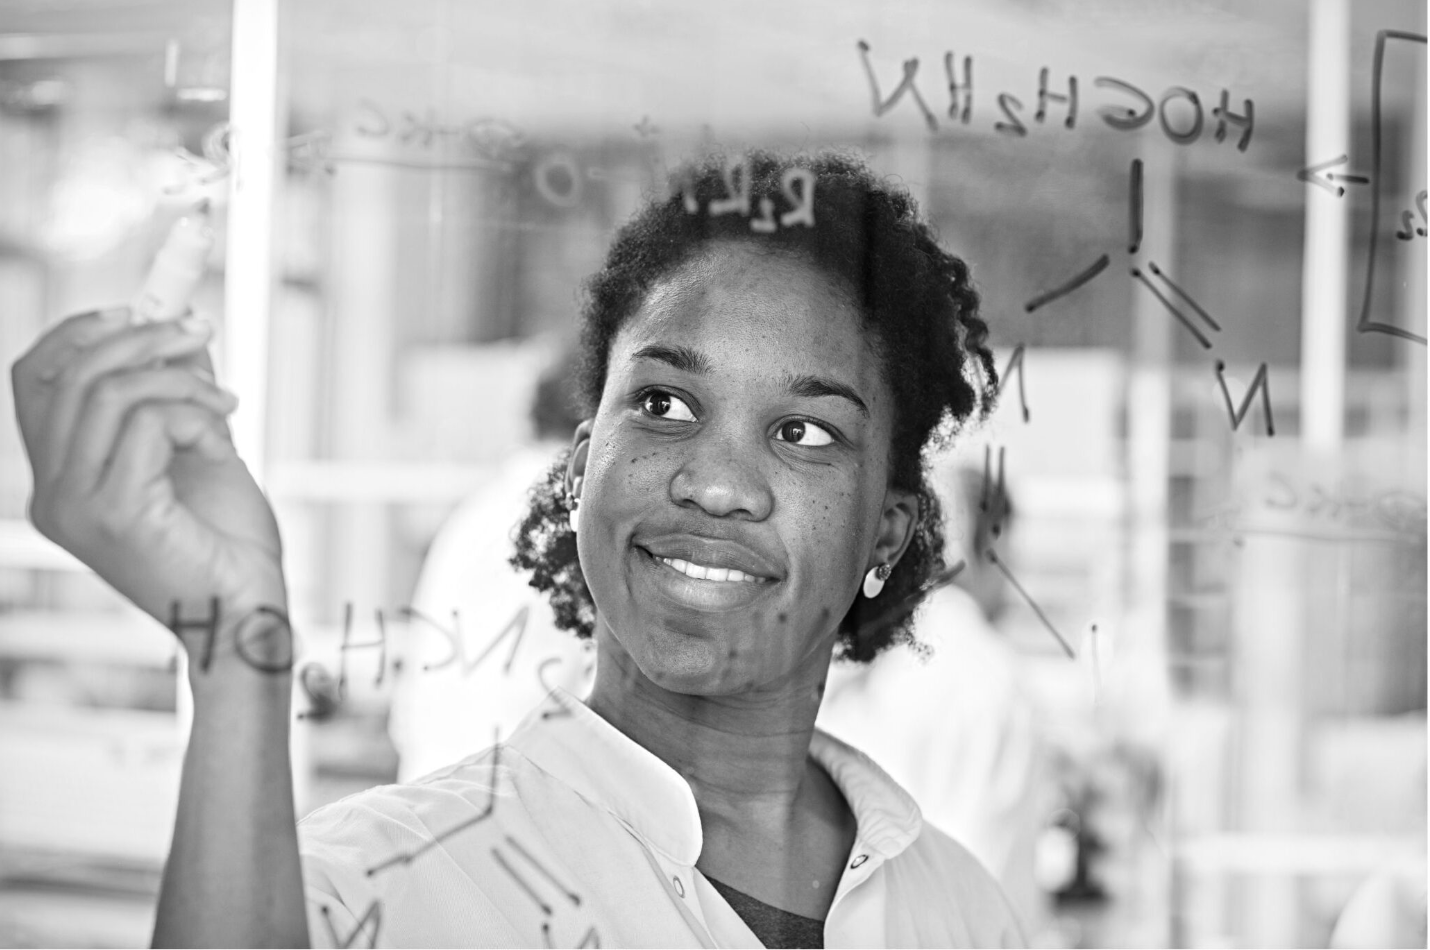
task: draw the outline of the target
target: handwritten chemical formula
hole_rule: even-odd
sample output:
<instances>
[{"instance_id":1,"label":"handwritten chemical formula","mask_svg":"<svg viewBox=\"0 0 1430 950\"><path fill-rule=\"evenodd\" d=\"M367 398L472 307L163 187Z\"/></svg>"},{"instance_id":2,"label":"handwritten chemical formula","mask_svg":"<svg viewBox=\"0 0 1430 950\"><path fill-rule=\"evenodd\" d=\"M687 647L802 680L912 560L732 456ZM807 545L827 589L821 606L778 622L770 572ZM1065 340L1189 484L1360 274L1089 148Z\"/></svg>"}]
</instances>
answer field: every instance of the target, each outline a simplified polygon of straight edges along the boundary
<instances>
[{"instance_id":1,"label":"handwritten chemical formula","mask_svg":"<svg viewBox=\"0 0 1430 950\"><path fill-rule=\"evenodd\" d=\"M1141 88L1113 76L1096 76L1091 84L1100 97L1094 111L1106 127L1128 133L1151 125L1155 117L1166 139L1182 147L1199 141L1210 128L1210 139L1222 144L1235 129L1237 150L1244 153L1252 143L1255 126L1255 103L1246 97L1234 108L1230 89L1220 89L1218 104L1208 111L1196 90L1173 85L1155 99ZM1350 160L1345 154L1300 170L1296 177L1335 198L1346 195L1346 185L1372 185L1372 211L1363 301L1356 327L1359 333L1381 332L1424 345L1424 338L1405 329L1369 319L1376 263L1382 163L1382 123L1381 106L1384 60L1388 43L1425 44L1425 36L1385 29L1377 35L1371 85L1372 124L1370 176L1338 169ZM1143 160L1134 158L1128 170L1128 277L1157 301L1204 350L1211 350L1222 325L1188 290L1153 259L1137 260L1143 237ZM1023 99L1007 90L993 97L1000 115L991 126L996 133L1013 138L1027 137L1031 123L1042 128L1052 122L1068 132L1077 128L1085 91L1075 74L1055 85L1047 66L1038 69L1031 116L1025 116ZM920 59L904 59L896 85L881 84L870 44L861 39L855 45L870 94L872 115L882 120L907 99L932 134L940 131L940 119L918 85ZM1216 358L1212 367L1233 431L1238 430L1260 393L1266 436L1275 435L1268 362L1259 362L1238 403L1228 385L1226 359ZM943 55L948 104L943 120L951 125L969 126L974 116L974 57L966 54L960 62L951 50ZM1104 252L1048 289L1028 298L1023 310L1031 314L1084 287L1111 267L1112 256ZM1400 210L1395 237L1409 242L1427 235L1426 191L1422 189L1414 196L1414 209ZM1023 344L1016 345L1003 375L1000 390L1015 370L1018 374L1020 404L1025 424L1031 418L1024 393Z\"/></svg>"},{"instance_id":2,"label":"handwritten chemical formula","mask_svg":"<svg viewBox=\"0 0 1430 950\"><path fill-rule=\"evenodd\" d=\"M1195 143L1209 126L1215 142L1226 141L1230 129L1238 130L1236 149L1243 152L1251 145L1254 127L1254 102L1246 98L1234 109L1230 90L1221 89L1218 104L1207 111L1199 94L1188 87L1172 86L1155 99L1133 84L1111 76L1096 76L1091 85L1100 92L1096 114L1107 127L1120 131L1136 131L1156 121L1167 139L1181 146ZM875 116L881 117L895 108L906 94L931 132L939 132L939 121L916 83L921 61L916 57L902 61L902 75L887 97L882 96L869 44L861 39L856 44L870 88ZM1054 107L1062 110L1064 130L1075 130L1080 113L1079 77L1072 75L1055 91L1048 66L1038 70L1035 92L1029 100L1037 103L1030 120L1040 126L1046 125ZM952 50L944 55L946 88L950 101L945 117L967 126L972 120L974 99L973 56L964 56L959 69ZM1012 92L999 92L994 98L1001 118L993 123L995 132L1020 138L1029 134L1023 100Z\"/></svg>"}]
</instances>

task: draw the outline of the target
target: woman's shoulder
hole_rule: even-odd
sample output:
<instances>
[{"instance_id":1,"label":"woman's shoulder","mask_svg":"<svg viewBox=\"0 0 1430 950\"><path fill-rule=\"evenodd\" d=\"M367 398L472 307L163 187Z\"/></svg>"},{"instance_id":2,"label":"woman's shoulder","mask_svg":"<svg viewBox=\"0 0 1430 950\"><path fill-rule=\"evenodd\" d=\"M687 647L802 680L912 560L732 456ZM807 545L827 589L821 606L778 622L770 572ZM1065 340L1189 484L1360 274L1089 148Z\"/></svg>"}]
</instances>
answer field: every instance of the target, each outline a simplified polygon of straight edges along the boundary
<instances>
[{"instance_id":1,"label":"woman's shoulder","mask_svg":"<svg viewBox=\"0 0 1430 950\"><path fill-rule=\"evenodd\" d=\"M507 746L492 746L412 781L374 786L314 809L299 821L300 839L306 846L341 841L351 845L378 845L394 837L430 834L433 829L493 812L498 801L516 797L515 769L522 757Z\"/></svg>"},{"instance_id":2,"label":"woman's shoulder","mask_svg":"<svg viewBox=\"0 0 1430 950\"><path fill-rule=\"evenodd\" d=\"M945 879L953 881L955 886L977 890L998 889L996 881L991 874L969 849L938 827L925 821L919 834L909 849L918 851L924 859L933 863L946 872Z\"/></svg>"},{"instance_id":3,"label":"woman's shoulder","mask_svg":"<svg viewBox=\"0 0 1430 950\"><path fill-rule=\"evenodd\" d=\"M1022 924L1002 888L993 876L969 849L936 826L925 822L918 836L908 849L909 854L943 893L939 896L961 912L974 935L1003 947L1026 945Z\"/></svg>"},{"instance_id":4,"label":"woman's shoulder","mask_svg":"<svg viewBox=\"0 0 1430 950\"><path fill-rule=\"evenodd\" d=\"M502 909L500 866L492 857L493 849L511 834L530 842L530 818L519 794L520 757L504 746L493 746L413 782L375 786L315 809L299 822L299 841L311 938L316 946L456 946L478 932L487 946L519 945L522 939L510 926Z\"/></svg>"}]
</instances>

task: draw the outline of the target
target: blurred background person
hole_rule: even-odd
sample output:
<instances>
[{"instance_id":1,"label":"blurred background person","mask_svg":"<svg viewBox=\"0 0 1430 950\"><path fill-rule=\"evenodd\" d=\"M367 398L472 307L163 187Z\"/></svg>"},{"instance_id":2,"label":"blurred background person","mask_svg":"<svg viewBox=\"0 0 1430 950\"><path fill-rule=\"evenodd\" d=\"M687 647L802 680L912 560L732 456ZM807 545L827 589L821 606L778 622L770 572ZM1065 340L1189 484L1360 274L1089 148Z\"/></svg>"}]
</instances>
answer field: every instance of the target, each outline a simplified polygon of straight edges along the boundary
<instances>
[{"instance_id":1,"label":"blurred background person","mask_svg":"<svg viewBox=\"0 0 1430 950\"><path fill-rule=\"evenodd\" d=\"M491 481L462 502L438 532L424 561L412 600L411 628L393 640L404 647L403 676L396 677L389 729L399 757L397 781L407 782L489 747L497 730L505 738L551 688L558 687L584 699L594 679L594 645L556 627L549 599L534 589L508 562L513 550L511 534L527 507L527 494L569 443L577 423L569 387L575 373L574 356L568 353L554 359L536 381L531 410L534 441L502 464Z\"/></svg>"},{"instance_id":2,"label":"blurred background person","mask_svg":"<svg viewBox=\"0 0 1430 950\"><path fill-rule=\"evenodd\" d=\"M1046 916L1046 899L1034 881L1034 850L1046 810L1042 806L1049 793L1045 749L1037 728L1034 707L1021 683L1018 656L995 627L1007 605L1007 580L987 555L995 546L1004 560L1014 511L1005 491L984 486L983 471L959 464L946 472L941 494L948 509L948 566L966 562L953 581L930 594L917 620L918 638L933 650L926 660L911 650L889 650L868 665L833 664L817 725L865 751L915 798L926 820L964 844L996 877L1020 914L1031 939Z\"/></svg>"}]
</instances>

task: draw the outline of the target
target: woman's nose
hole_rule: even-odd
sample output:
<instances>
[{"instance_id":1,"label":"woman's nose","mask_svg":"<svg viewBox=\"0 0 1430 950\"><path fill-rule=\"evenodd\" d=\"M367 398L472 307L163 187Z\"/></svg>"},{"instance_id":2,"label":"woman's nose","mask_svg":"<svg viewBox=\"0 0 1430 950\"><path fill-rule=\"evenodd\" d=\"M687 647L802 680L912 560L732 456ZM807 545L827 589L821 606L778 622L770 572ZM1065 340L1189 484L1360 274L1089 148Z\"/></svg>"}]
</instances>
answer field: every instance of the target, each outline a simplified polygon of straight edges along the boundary
<instances>
[{"instance_id":1,"label":"woman's nose","mask_svg":"<svg viewBox=\"0 0 1430 950\"><path fill-rule=\"evenodd\" d=\"M676 472L671 483L671 499L678 505L698 508L715 517L735 517L758 521L768 517L773 509L773 496L758 459L753 457L751 446L739 444L734 438L712 438L700 440L693 448L693 454Z\"/></svg>"}]
</instances>

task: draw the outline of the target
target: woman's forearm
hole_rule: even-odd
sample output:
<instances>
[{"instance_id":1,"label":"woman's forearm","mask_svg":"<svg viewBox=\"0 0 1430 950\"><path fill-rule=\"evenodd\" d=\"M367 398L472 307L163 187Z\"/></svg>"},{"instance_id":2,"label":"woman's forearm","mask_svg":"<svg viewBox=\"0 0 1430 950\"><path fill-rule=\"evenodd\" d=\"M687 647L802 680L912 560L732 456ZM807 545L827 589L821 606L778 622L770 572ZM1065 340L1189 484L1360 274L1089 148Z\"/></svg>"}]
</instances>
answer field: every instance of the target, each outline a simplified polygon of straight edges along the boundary
<instances>
[{"instance_id":1,"label":"woman's forearm","mask_svg":"<svg viewBox=\"0 0 1430 950\"><path fill-rule=\"evenodd\" d=\"M154 938L155 947L309 946L298 848L289 749L292 673L265 673L246 667L195 677L194 720L183 768L174 836L161 887Z\"/></svg>"}]
</instances>

